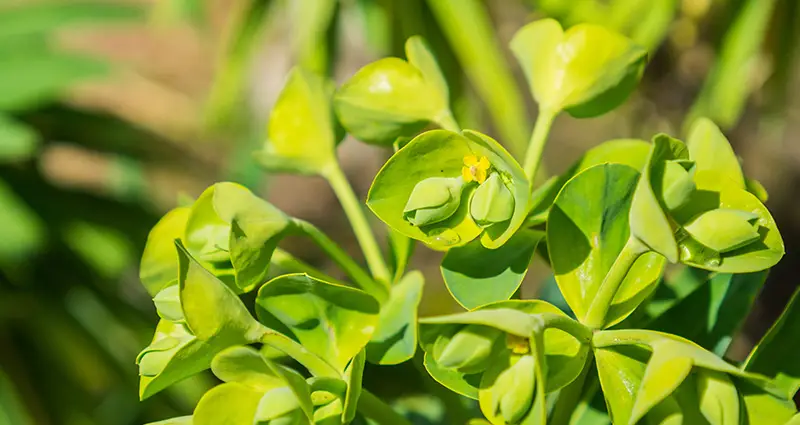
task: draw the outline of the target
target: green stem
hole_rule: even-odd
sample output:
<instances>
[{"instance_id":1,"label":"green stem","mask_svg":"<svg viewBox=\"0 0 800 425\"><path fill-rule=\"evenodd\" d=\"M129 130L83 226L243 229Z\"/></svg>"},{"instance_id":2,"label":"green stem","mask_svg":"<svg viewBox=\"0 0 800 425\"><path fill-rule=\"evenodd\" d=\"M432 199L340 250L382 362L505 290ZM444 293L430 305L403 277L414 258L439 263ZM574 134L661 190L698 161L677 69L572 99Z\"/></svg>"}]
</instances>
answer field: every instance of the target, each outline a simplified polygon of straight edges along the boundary
<instances>
[{"instance_id":1,"label":"green stem","mask_svg":"<svg viewBox=\"0 0 800 425\"><path fill-rule=\"evenodd\" d=\"M323 175L329 182L340 202L350 222L356 237L362 249L368 266L372 274L384 287L388 291L391 274L385 262L375 237L366 218L361 204L338 164L334 163L331 167L327 168Z\"/></svg>"},{"instance_id":2,"label":"green stem","mask_svg":"<svg viewBox=\"0 0 800 425\"><path fill-rule=\"evenodd\" d=\"M591 329L577 321L562 314L548 313L542 313L540 316L544 323L544 328L553 328L561 330L573 336L584 344L591 344L593 334Z\"/></svg>"},{"instance_id":3,"label":"green stem","mask_svg":"<svg viewBox=\"0 0 800 425\"><path fill-rule=\"evenodd\" d=\"M358 411L368 418L374 420L379 425L412 425L409 421L386 404L377 397L365 389L362 389L361 394L358 400Z\"/></svg>"},{"instance_id":4,"label":"green stem","mask_svg":"<svg viewBox=\"0 0 800 425\"><path fill-rule=\"evenodd\" d=\"M523 168L532 185L536 176L537 170L541 161L541 158L552 123L558 112L541 109L538 116L528 145Z\"/></svg>"},{"instance_id":5,"label":"green stem","mask_svg":"<svg viewBox=\"0 0 800 425\"><path fill-rule=\"evenodd\" d=\"M283 271L291 273L305 273L315 278L338 284L344 284L337 279L302 261L298 259L291 254L279 248L277 248L273 253L271 260L271 264L280 267Z\"/></svg>"},{"instance_id":6,"label":"green stem","mask_svg":"<svg viewBox=\"0 0 800 425\"><path fill-rule=\"evenodd\" d=\"M583 393L586 380L593 358L593 352L589 350L584 366L579 376L571 383L566 387L560 390L558 398L549 422L550 425L568 425L581 399Z\"/></svg>"},{"instance_id":7,"label":"green stem","mask_svg":"<svg viewBox=\"0 0 800 425\"><path fill-rule=\"evenodd\" d=\"M601 284L587 312L585 319L585 325L593 329L600 329L605 323L605 318L615 295L633 265L638 258L648 250L636 237L631 236L614 262Z\"/></svg>"},{"instance_id":8,"label":"green stem","mask_svg":"<svg viewBox=\"0 0 800 425\"><path fill-rule=\"evenodd\" d=\"M309 351L299 343L288 337L271 329L262 326L253 331L258 333L249 337L251 342L259 342L270 346L288 355L304 366L313 376L328 377L334 377L341 378L340 374L336 369L321 358Z\"/></svg>"},{"instance_id":9,"label":"green stem","mask_svg":"<svg viewBox=\"0 0 800 425\"><path fill-rule=\"evenodd\" d=\"M449 131L460 133L461 129L460 127L454 118L450 109L449 108L442 112L436 120L437 124L442 128Z\"/></svg>"},{"instance_id":10,"label":"green stem","mask_svg":"<svg viewBox=\"0 0 800 425\"><path fill-rule=\"evenodd\" d=\"M310 238L335 262L339 265L346 274L360 287L375 297L381 302L385 301L388 296L388 291L385 285L381 285L369 276L343 249L320 230L310 223L295 218L294 222L302 232Z\"/></svg>"}]
</instances>

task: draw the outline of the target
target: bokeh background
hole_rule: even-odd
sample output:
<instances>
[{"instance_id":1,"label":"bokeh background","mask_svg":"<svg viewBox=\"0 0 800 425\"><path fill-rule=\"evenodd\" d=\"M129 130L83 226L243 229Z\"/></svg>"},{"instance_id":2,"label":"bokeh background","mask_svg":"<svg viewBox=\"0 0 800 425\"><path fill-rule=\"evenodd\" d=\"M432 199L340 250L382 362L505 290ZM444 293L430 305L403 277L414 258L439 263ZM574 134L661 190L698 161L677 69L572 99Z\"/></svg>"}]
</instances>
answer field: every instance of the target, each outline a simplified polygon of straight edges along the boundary
<instances>
[{"instance_id":1,"label":"bokeh background","mask_svg":"<svg viewBox=\"0 0 800 425\"><path fill-rule=\"evenodd\" d=\"M647 139L659 131L681 136L693 116L708 115L724 128L750 177L759 180L770 193L768 204L784 237L788 254L771 274L751 314L728 355L740 360L778 314L797 284L800 226L800 87L797 55L800 44L800 3L796 0L363 0L0 0L0 424L135 425L191 412L195 402L214 381L210 375L198 375L144 402L137 401L136 353L149 342L157 319L151 300L139 283L137 265L149 228L169 209L194 197L214 181L231 180L246 185L288 213L313 222L357 256L358 246L332 192L322 179L261 173L249 154L261 145L270 108L292 66L303 66L341 82L366 63L387 55L401 56L405 38L420 33L430 42L449 81L456 116L463 127L484 130L518 153L527 138L537 111L506 45L516 30L528 21L549 15L566 24L597 22L626 33L650 50L652 56L639 89L622 107L597 119L577 120L563 115L556 120L544 157L550 175L565 170L584 150L605 140L631 137ZM347 139L339 149L342 164L357 192L364 196L375 173L390 152ZM413 262L428 277L423 315L457 309L444 288L438 270L440 255L419 247ZM522 295L533 298L552 279L542 260L536 260L525 282ZM303 240L289 240L281 246L306 261L326 270L332 265ZM401 377L403 369L373 368L366 385ZM419 384L400 380L393 391Z\"/></svg>"}]
</instances>

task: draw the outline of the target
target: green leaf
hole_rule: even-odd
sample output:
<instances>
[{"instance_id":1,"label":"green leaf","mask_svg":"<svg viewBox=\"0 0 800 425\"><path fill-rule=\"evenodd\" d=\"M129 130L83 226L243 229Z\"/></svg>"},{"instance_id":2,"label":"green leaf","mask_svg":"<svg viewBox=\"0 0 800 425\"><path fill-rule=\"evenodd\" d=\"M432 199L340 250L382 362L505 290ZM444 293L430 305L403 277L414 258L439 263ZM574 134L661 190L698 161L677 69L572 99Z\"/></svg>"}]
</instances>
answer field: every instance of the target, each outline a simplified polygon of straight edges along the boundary
<instances>
[{"instance_id":1,"label":"green leaf","mask_svg":"<svg viewBox=\"0 0 800 425\"><path fill-rule=\"evenodd\" d=\"M702 371L696 375L697 386L698 393L700 400L700 408L703 415L711 424L730 424L735 425L740 423L740 410L739 395L737 390L732 381L724 374L718 372Z\"/></svg>"},{"instance_id":2,"label":"green leaf","mask_svg":"<svg viewBox=\"0 0 800 425\"><path fill-rule=\"evenodd\" d=\"M638 183L630 209L629 215L631 234L647 245L650 249L666 257L670 262L674 263L678 261L678 246L673 234L674 230L665 212L666 206L663 199L663 181L667 160L688 160L688 152L684 144L678 140L665 135L659 134L653 138L651 151Z\"/></svg>"},{"instance_id":3,"label":"green leaf","mask_svg":"<svg viewBox=\"0 0 800 425\"><path fill-rule=\"evenodd\" d=\"M617 424L628 424L630 419L635 397L639 390L645 371L647 356L646 351L642 348L634 346L620 346L594 349L598 373L603 392L605 395L612 423Z\"/></svg>"},{"instance_id":4,"label":"green leaf","mask_svg":"<svg viewBox=\"0 0 800 425\"><path fill-rule=\"evenodd\" d=\"M183 416L181 417L177 417L156 422L149 423L145 425L193 425L193 416Z\"/></svg>"},{"instance_id":5,"label":"green leaf","mask_svg":"<svg viewBox=\"0 0 800 425\"><path fill-rule=\"evenodd\" d=\"M543 232L521 229L501 247L493 250L485 248L477 239L462 247L450 249L442 261L441 272L448 289L456 301L467 309L471 309L490 303L509 299L519 287L527 272L528 267L537 245L544 237Z\"/></svg>"},{"instance_id":6,"label":"green leaf","mask_svg":"<svg viewBox=\"0 0 800 425\"><path fill-rule=\"evenodd\" d=\"M565 110L575 117L590 117L600 115L614 108L623 102L634 89L643 71L648 52L625 37L598 25L580 24L564 31L554 19L543 19L529 24L518 31L511 42L511 48L522 66L534 97L542 110L553 111Z\"/></svg>"},{"instance_id":7,"label":"green leaf","mask_svg":"<svg viewBox=\"0 0 800 425\"><path fill-rule=\"evenodd\" d=\"M686 144L691 158L696 164L698 171L711 171L728 179L737 187L745 188L745 179L738 159L726 137L714 123L707 118L697 118L689 131Z\"/></svg>"},{"instance_id":8,"label":"green leaf","mask_svg":"<svg viewBox=\"0 0 800 425\"><path fill-rule=\"evenodd\" d=\"M767 269L777 264L784 254L784 245L774 220L765 206L752 194L743 189L735 187L720 180L718 175L708 172L698 172L695 176L697 190L684 208L680 209L673 214L678 223L685 224L691 218L708 211L720 208L744 212L747 217L755 217L752 224L757 228L759 239L742 247L722 253L706 249L692 238L681 238L681 262L696 267L724 273L748 273Z\"/></svg>"},{"instance_id":9,"label":"green leaf","mask_svg":"<svg viewBox=\"0 0 800 425\"><path fill-rule=\"evenodd\" d=\"M449 369L439 364L437 359L441 354L440 350L448 346L453 337L467 325L478 325L490 327L512 335L485 361L490 365L497 356L502 357L521 344L527 347L527 340L538 325L536 314L552 314L565 316L563 312L548 303L537 300L509 300L486 305L470 312L420 319L420 343L425 351L425 365L432 377L443 385L460 394L473 398L478 398L478 389L483 369L474 366L463 370ZM588 346L580 343L575 337L559 329L547 329L544 334L544 360L547 367L546 392L555 391L569 384L581 373L588 351ZM497 343L504 342L504 338L500 338Z\"/></svg>"},{"instance_id":10,"label":"green leaf","mask_svg":"<svg viewBox=\"0 0 800 425\"><path fill-rule=\"evenodd\" d=\"M233 382L218 385L207 392L198 403L193 415L193 425L252 425L262 396L263 392L238 383Z\"/></svg>"},{"instance_id":11,"label":"green leaf","mask_svg":"<svg viewBox=\"0 0 800 425\"><path fill-rule=\"evenodd\" d=\"M189 253L179 240L175 242L178 249L179 267L180 300L186 323L193 335L202 340L220 339L238 341L251 339L253 333L263 332L263 327L252 317L237 295L227 286L199 264Z\"/></svg>"},{"instance_id":12,"label":"green leaf","mask_svg":"<svg viewBox=\"0 0 800 425\"><path fill-rule=\"evenodd\" d=\"M536 361L532 355L524 355L511 357L512 364L499 364L494 367L498 369L497 373L485 373L481 385L482 389L479 396L481 409L492 424L520 423L532 407L535 393L541 383L537 382L536 372Z\"/></svg>"},{"instance_id":13,"label":"green leaf","mask_svg":"<svg viewBox=\"0 0 800 425\"><path fill-rule=\"evenodd\" d=\"M2 371L0 371L0 412L2 412L3 423L7 424L22 425L34 425L33 419L29 413L27 408L21 397L10 378Z\"/></svg>"},{"instance_id":14,"label":"green leaf","mask_svg":"<svg viewBox=\"0 0 800 425\"><path fill-rule=\"evenodd\" d=\"M406 52L411 63L395 58L384 58L363 67L349 80L339 88L334 97L334 107L339 120L348 132L358 139L370 143L390 145L400 136L412 136L431 122L439 122L445 117L450 117L448 93L442 88L443 79L435 60L419 37L413 37L406 42Z\"/></svg>"},{"instance_id":15,"label":"green leaf","mask_svg":"<svg viewBox=\"0 0 800 425\"><path fill-rule=\"evenodd\" d=\"M247 292L266 280L270 260L279 240L293 228L293 224L289 217L267 202L258 197L241 185L226 182L216 184L205 190L193 205L186 220L184 238L187 248L202 261L211 262L231 261L237 286L241 290Z\"/></svg>"},{"instance_id":16,"label":"green leaf","mask_svg":"<svg viewBox=\"0 0 800 425\"><path fill-rule=\"evenodd\" d=\"M717 274L710 278L699 279L687 295L684 295L669 308L644 327L654 330L677 335L688 339L720 356L726 353L734 336L742 325L763 285L767 275L766 271L746 274ZM689 273L694 276L698 272Z\"/></svg>"},{"instance_id":17,"label":"green leaf","mask_svg":"<svg viewBox=\"0 0 800 425\"><path fill-rule=\"evenodd\" d=\"M304 274L290 274L275 278L262 286L256 300L256 313L262 323L296 339L308 350L324 359L338 370L343 371L352 358L368 343L378 324L380 306L373 297L360 290L324 282Z\"/></svg>"},{"instance_id":18,"label":"green leaf","mask_svg":"<svg viewBox=\"0 0 800 425\"><path fill-rule=\"evenodd\" d=\"M167 286L177 283L178 275L178 259L175 247L174 240L182 238L190 211L189 207L178 207L166 213L150 231L142 256L139 271L140 280L149 293L154 296Z\"/></svg>"},{"instance_id":19,"label":"green leaf","mask_svg":"<svg viewBox=\"0 0 800 425\"><path fill-rule=\"evenodd\" d=\"M588 150L563 174L534 190L531 203L533 206L529 214L526 224L533 225L546 222L549 210L563 186L573 177L583 171L594 166L607 163L622 164L630 166L638 171L642 170L646 162L650 149L650 144L642 140L632 139L618 139L605 142Z\"/></svg>"},{"instance_id":20,"label":"green leaf","mask_svg":"<svg viewBox=\"0 0 800 425\"><path fill-rule=\"evenodd\" d=\"M0 163L9 162L18 162L34 156L40 142L39 136L34 129L0 113Z\"/></svg>"},{"instance_id":21,"label":"green leaf","mask_svg":"<svg viewBox=\"0 0 800 425\"><path fill-rule=\"evenodd\" d=\"M589 168L576 175L561 190L549 214L547 229L550 260L560 289L573 312L579 320L584 320L599 287L628 240L630 235L627 211L630 207L637 184L638 173L628 166L619 164L605 164ZM609 325L619 322L632 312L650 293L657 283L664 265L664 258L654 253L647 253L637 259L617 292L605 321Z\"/></svg>"},{"instance_id":22,"label":"green leaf","mask_svg":"<svg viewBox=\"0 0 800 425\"><path fill-rule=\"evenodd\" d=\"M300 69L293 69L270 115L267 133L268 141L264 144L264 149L256 154L257 158L268 170L283 172L296 172L306 174L319 174L336 161L335 146L341 139L341 135L337 133L336 125L331 106L331 90L327 82L318 76Z\"/></svg>"},{"instance_id":23,"label":"green leaf","mask_svg":"<svg viewBox=\"0 0 800 425\"><path fill-rule=\"evenodd\" d=\"M800 333L800 289L792 297L781 315L750 354L744 366L744 370L765 375L773 379L778 387L782 390L787 399L794 397L800 387L800 364L795 360L796 352L791 348L795 345L789 341L796 341Z\"/></svg>"},{"instance_id":24,"label":"green leaf","mask_svg":"<svg viewBox=\"0 0 800 425\"><path fill-rule=\"evenodd\" d=\"M742 423L750 425L788 425L787 422L796 414L797 410L793 402L794 401L782 399L770 394L759 388L747 382L740 382L738 386L744 410L742 413Z\"/></svg>"},{"instance_id":25,"label":"green leaf","mask_svg":"<svg viewBox=\"0 0 800 425\"><path fill-rule=\"evenodd\" d=\"M358 403L362 388L362 381L366 359L366 354L363 349L353 358L345 371L344 377L347 383L347 387L341 420L341 424L347 424L353 421L356 415Z\"/></svg>"},{"instance_id":26,"label":"green leaf","mask_svg":"<svg viewBox=\"0 0 800 425\"><path fill-rule=\"evenodd\" d=\"M419 135L392 156L376 176L368 194L367 203L370 208L382 221L401 234L423 242L435 249L447 249L467 244L481 234L481 242L486 248L495 249L503 245L524 222L530 195L530 187L523 171L515 160L495 141L477 132L465 131L463 135L442 130L434 130ZM420 227L415 226L404 218L404 211L414 190L421 181L434 177L456 178L462 175L466 157L485 157L492 168L492 173L500 173L509 189L513 193L515 206L511 219L502 223L497 223L483 229L469 215L469 200L473 193L473 185L469 184L463 191L459 207L451 217L444 221L431 225Z\"/></svg>"},{"instance_id":27,"label":"green leaf","mask_svg":"<svg viewBox=\"0 0 800 425\"><path fill-rule=\"evenodd\" d=\"M159 317L174 322L184 322L185 320L182 310L180 298L180 289L178 285L170 285L159 292L153 297L153 301L156 307Z\"/></svg>"},{"instance_id":28,"label":"green leaf","mask_svg":"<svg viewBox=\"0 0 800 425\"><path fill-rule=\"evenodd\" d=\"M276 364L266 360L267 364L275 375L280 377L285 383L287 387L281 387L272 389L265 393L260 402L254 419L254 423L259 423L265 419L274 419L291 410L295 410L295 415L302 416L310 423L313 417L313 403L311 399L311 390L305 379L297 372L284 366ZM286 397L285 388L291 393L291 397ZM278 411L284 408L283 412Z\"/></svg>"},{"instance_id":29,"label":"green leaf","mask_svg":"<svg viewBox=\"0 0 800 425\"><path fill-rule=\"evenodd\" d=\"M215 356L211 364L211 369L215 376L224 382L236 382L264 392L270 389L284 385L284 381L275 374L259 351L249 346L232 346L222 351Z\"/></svg>"},{"instance_id":30,"label":"green leaf","mask_svg":"<svg viewBox=\"0 0 800 425\"><path fill-rule=\"evenodd\" d=\"M648 362L634 401L628 424L633 425L654 407L668 396L673 393L688 375L692 368L692 359L688 357L676 356L667 350L659 350L654 347L653 353Z\"/></svg>"},{"instance_id":31,"label":"green leaf","mask_svg":"<svg viewBox=\"0 0 800 425\"><path fill-rule=\"evenodd\" d=\"M417 327L418 307L422 297L424 282L423 275L418 271L412 271L404 276L398 283L392 286L388 301L381 306L379 322L367 347L367 358L371 363L386 365L398 364L411 359L416 351L417 343Z\"/></svg>"}]
</instances>

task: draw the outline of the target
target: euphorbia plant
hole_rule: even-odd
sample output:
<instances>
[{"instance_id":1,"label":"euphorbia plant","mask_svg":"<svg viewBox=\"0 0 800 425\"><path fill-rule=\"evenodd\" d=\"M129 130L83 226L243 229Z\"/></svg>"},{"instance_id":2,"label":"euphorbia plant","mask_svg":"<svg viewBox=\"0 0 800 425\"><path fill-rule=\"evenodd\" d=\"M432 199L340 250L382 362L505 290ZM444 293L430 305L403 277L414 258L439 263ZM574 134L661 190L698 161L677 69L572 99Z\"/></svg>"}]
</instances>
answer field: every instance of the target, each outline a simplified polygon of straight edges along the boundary
<instances>
[{"instance_id":1,"label":"euphorbia plant","mask_svg":"<svg viewBox=\"0 0 800 425\"><path fill-rule=\"evenodd\" d=\"M798 333L796 301L742 365L721 358L769 269L783 257L783 243L757 184L745 178L729 143L711 120L699 119L684 142L660 133L652 141L620 140L605 142L588 151L568 172L535 187L536 172L552 119L563 111L579 118L600 115L619 105L635 87L646 63L645 51L624 37L595 25L578 25L565 31L553 20L541 20L523 27L511 43L541 110L522 165L493 138L474 130L460 130L449 108L448 87L431 52L420 37L407 41L407 60L387 58L366 66L338 89L320 77L298 69L292 72L271 116L266 144L256 156L268 171L314 174L327 179L340 199L365 256L367 271L312 224L288 216L240 185L222 182L207 189L192 205L171 210L151 232L142 261L141 277L162 317L152 343L139 355L142 399L208 367L223 382L204 395L191 416L161 422L203 424L346 424L363 417L380 424L406 424L408 420L361 386L365 363L392 365L410 360L421 345L426 372L447 389L473 400L491 424L634 424L639 423L782 424L797 420L791 399L800 384L797 362L787 359L786 346ZM374 180L365 204L389 229L390 263L379 248L361 205L343 175L335 153L344 130L364 141L395 149ZM406 270L414 240L446 253L441 268L447 288L466 311L439 317L416 317L424 280L419 272ZM536 251L547 259L570 312L544 301L519 299L518 288ZM349 278L338 282L276 247L289 234L305 235L321 247ZM238 295L257 290L253 316ZM294 273L268 278L271 263ZM678 271L662 282L666 265L672 263ZM672 289L672 296L661 296L655 289Z\"/></svg>"}]
</instances>

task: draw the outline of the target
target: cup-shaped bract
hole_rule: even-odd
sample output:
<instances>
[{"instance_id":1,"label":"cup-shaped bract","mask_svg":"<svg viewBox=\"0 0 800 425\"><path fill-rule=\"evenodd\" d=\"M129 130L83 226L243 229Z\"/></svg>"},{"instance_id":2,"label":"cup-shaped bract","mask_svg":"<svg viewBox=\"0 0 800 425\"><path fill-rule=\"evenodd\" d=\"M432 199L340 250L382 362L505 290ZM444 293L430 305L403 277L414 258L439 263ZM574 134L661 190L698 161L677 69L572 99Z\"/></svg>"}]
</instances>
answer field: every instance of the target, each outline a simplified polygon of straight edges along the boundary
<instances>
[{"instance_id":1,"label":"cup-shaped bract","mask_svg":"<svg viewBox=\"0 0 800 425\"><path fill-rule=\"evenodd\" d=\"M534 399L534 393L537 389L536 368L536 361L533 355L526 354L521 356L511 356L511 365L500 373L489 388L481 391L481 408L492 423L518 424L531 409Z\"/></svg>"},{"instance_id":2,"label":"cup-shaped bract","mask_svg":"<svg viewBox=\"0 0 800 425\"><path fill-rule=\"evenodd\" d=\"M445 117L450 117L449 102L449 94L445 81L433 56L420 36L409 38L406 44L406 54L408 61L397 58L384 58L363 67L349 80L339 88L334 97L334 105L338 118L347 131L356 138L365 142L384 145L390 145L399 137L413 136L431 122L439 122Z\"/></svg>"},{"instance_id":3,"label":"cup-shaped bract","mask_svg":"<svg viewBox=\"0 0 800 425\"><path fill-rule=\"evenodd\" d=\"M319 174L336 161L335 149L337 144L344 137L333 114L331 99L333 91L333 85L319 76L301 69L293 69L270 115L267 131L267 140L262 150L256 153L256 157L263 166L272 171L308 174Z\"/></svg>"},{"instance_id":4,"label":"cup-shaped bract","mask_svg":"<svg viewBox=\"0 0 800 425\"><path fill-rule=\"evenodd\" d=\"M624 36L599 25L589 24L578 24L564 31L558 22L552 19L543 19L531 23L520 29L511 41L511 48L521 65L528 81L533 95L542 110L554 113L564 110L576 117L591 117L605 113L622 103L634 89L642 74L647 58L647 51Z\"/></svg>"},{"instance_id":5,"label":"cup-shaped bract","mask_svg":"<svg viewBox=\"0 0 800 425\"><path fill-rule=\"evenodd\" d=\"M380 307L377 301L367 293L357 289L333 284L302 274L291 274L278 277L266 283L259 289L256 301L256 313L262 323L301 342L305 349L324 359L337 370L343 371L352 358L366 346L378 324Z\"/></svg>"},{"instance_id":6,"label":"cup-shaped bract","mask_svg":"<svg viewBox=\"0 0 800 425\"><path fill-rule=\"evenodd\" d=\"M479 399L480 383L488 372L492 375L485 378L493 381L511 362L513 358L532 353L532 343L530 339L537 330L538 316L543 314L564 315L558 308L539 300L511 300L493 303L465 313L420 319L420 343L425 353L425 367L434 379L453 391L474 399ZM547 328L543 335L543 365L547 364L543 390L547 392L555 391L569 384L579 375L588 354L588 346L582 343L575 337L559 329Z\"/></svg>"},{"instance_id":7,"label":"cup-shaped bract","mask_svg":"<svg viewBox=\"0 0 800 425\"><path fill-rule=\"evenodd\" d=\"M376 176L368 194L367 205L384 222L399 233L425 243L435 249L443 250L464 245L481 235L481 242L486 248L495 249L503 245L524 222L530 195L530 186L524 172L516 161L494 140L477 132L465 131L461 134L443 130L432 130L419 135L392 156ZM457 210L445 220L418 226L409 221L406 211L418 184L431 178L464 179L464 184ZM475 221L470 213L470 200L479 186L485 185L495 173L503 186L513 196L513 213L506 221L495 223L487 223L483 226ZM440 196L439 202L446 197Z\"/></svg>"},{"instance_id":8,"label":"cup-shaped bract","mask_svg":"<svg viewBox=\"0 0 800 425\"><path fill-rule=\"evenodd\" d=\"M719 208L702 213L683 226L689 235L703 245L710 248L719 253L725 253L739 248L758 240L760 236L754 223L759 217L755 214L749 212Z\"/></svg>"},{"instance_id":9,"label":"cup-shaped bract","mask_svg":"<svg viewBox=\"0 0 800 425\"><path fill-rule=\"evenodd\" d=\"M189 251L201 261L210 263L231 261L236 287L242 291L249 291L266 280L271 257L280 239L293 229L293 221L282 212L267 202L256 196L246 188L238 184L225 182L216 184L205 190L192 206L187 219L183 238Z\"/></svg>"}]
</instances>

